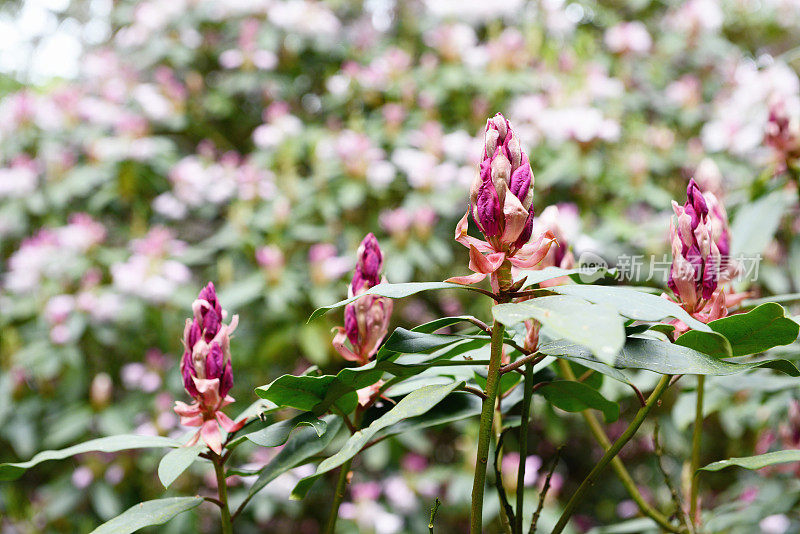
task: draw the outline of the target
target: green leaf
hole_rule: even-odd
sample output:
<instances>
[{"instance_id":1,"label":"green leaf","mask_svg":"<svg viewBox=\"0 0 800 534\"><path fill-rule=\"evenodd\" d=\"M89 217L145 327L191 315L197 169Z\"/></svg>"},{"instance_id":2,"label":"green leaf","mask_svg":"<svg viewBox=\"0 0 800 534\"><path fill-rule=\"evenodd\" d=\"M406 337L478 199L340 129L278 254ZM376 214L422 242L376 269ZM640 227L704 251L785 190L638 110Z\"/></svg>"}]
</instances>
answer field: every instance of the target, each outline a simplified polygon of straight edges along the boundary
<instances>
[{"instance_id":1,"label":"green leaf","mask_svg":"<svg viewBox=\"0 0 800 534\"><path fill-rule=\"evenodd\" d=\"M305 428L297 432L294 436L268 464L260 470L258 478L250 488L248 498L256 494L270 482L282 474L306 462L309 457L319 454L330 444L343 425L342 418L335 416L328 416L323 419L326 423L327 427L325 432L322 436L318 436L313 428Z\"/></svg>"},{"instance_id":2,"label":"green leaf","mask_svg":"<svg viewBox=\"0 0 800 534\"><path fill-rule=\"evenodd\" d=\"M615 361L615 366L645 369L664 374L731 375L757 367L769 367L793 376L800 376L800 372L791 362L784 360L768 360L751 363L734 363L712 357L689 348L662 341L640 338L629 338L621 353Z\"/></svg>"},{"instance_id":3,"label":"green leaf","mask_svg":"<svg viewBox=\"0 0 800 534\"><path fill-rule=\"evenodd\" d=\"M312 413L308 412L304 412L290 419L275 423L261 430L244 435L247 439L256 444L265 447L276 447L284 444L292 431L299 426L303 425L312 427L319 438L326 432L327 423L323 420L319 419Z\"/></svg>"},{"instance_id":4,"label":"green leaf","mask_svg":"<svg viewBox=\"0 0 800 534\"><path fill-rule=\"evenodd\" d=\"M195 445L187 447L177 447L165 455L161 460L158 467L158 476L165 488L168 488L175 479L191 465L205 448L205 443L200 443Z\"/></svg>"},{"instance_id":5,"label":"green leaf","mask_svg":"<svg viewBox=\"0 0 800 534\"><path fill-rule=\"evenodd\" d=\"M579 412L591 408L596 409L602 412L607 423L616 421L619 416L619 405L606 399L595 389L584 383L568 380L557 380L541 386L537 391L556 407L569 412Z\"/></svg>"},{"instance_id":6,"label":"green leaf","mask_svg":"<svg viewBox=\"0 0 800 534\"><path fill-rule=\"evenodd\" d=\"M386 341L382 350L392 352L404 354L412 354L429 353L448 346L470 340L474 340L478 343L472 343L470 349L489 344L491 340L488 336L477 340L468 337L453 335L434 334L412 331L401 328L397 328Z\"/></svg>"},{"instance_id":7,"label":"green leaf","mask_svg":"<svg viewBox=\"0 0 800 534\"><path fill-rule=\"evenodd\" d=\"M558 295L536 298L518 303L499 304L493 308L494 318L508 327L528 319L535 319L561 337L587 347L602 361L611 362L625 342L624 321L614 310L603 305L593 304L577 297Z\"/></svg>"},{"instance_id":8,"label":"green leaf","mask_svg":"<svg viewBox=\"0 0 800 534\"><path fill-rule=\"evenodd\" d=\"M663 374L731 375L759 367L768 367L796 377L800 375L797 367L787 360L774 359L748 363L733 363L704 354L693 349L658 340L634 337L628 339L623 349L614 362L616 368L628 368L643 369ZM594 358L589 350L579 345L566 342L553 342L539 348L540 352L552 356L562 357L592 368ZM600 368L595 370L603 372ZM614 376L605 372L609 376Z\"/></svg>"},{"instance_id":9,"label":"green leaf","mask_svg":"<svg viewBox=\"0 0 800 534\"><path fill-rule=\"evenodd\" d=\"M519 277L527 276L524 287L527 287L560 277L568 276L574 280L585 282L595 281L609 274L608 270L604 268L580 267L569 269L565 269L553 266L549 266L542 269L534 270L524 270L519 273Z\"/></svg>"},{"instance_id":10,"label":"green leaf","mask_svg":"<svg viewBox=\"0 0 800 534\"><path fill-rule=\"evenodd\" d=\"M417 326L411 329L413 332L432 333L440 329L463 322L470 322L476 317L468 315L458 316L440 318Z\"/></svg>"},{"instance_id":11,"label":"green leaf","mask_svg":"<svg viewBox=\"0 0 800 534\"><path fill-rule=\"evenodd\" d=\"M90 534L127 534L132 533L144 527L163 524L170 520L179 514L195 508L205 500L199 496L191 497L175 497L146 501L135 505L118 516L103 524Z\"/></svg>"},{"instance_id":12,"label":"green leaf","mask_svg":"<svg viewBox=\"0 0 800 534\"><path fill-rule=\"evenodd\" d=\"M800 325L791 319L786 317L784 308L776 303L765 303L746 313L733 315L708 323L711 328L728 339L732 345L733 356L739 356L760 353L777 346L790 344L797 340L800 329Z\"/></svg>"},{"instance_id":13,"label":"green leaf","mask_svg":"<svg viewBox=\"0 0 800 534\"><path fill-rule=\"evenodd\" d=\"M689 315L685 310L673 302L658 296L627 288L592 285L566 285L548 288L551 291L565 295L571 295L583 298L591 302L607 304L617 310L619 314L629 318L644 321L661 321L669 317L677 318L685 323L693 329L707 332L712 330L708 326Z\"/></svg>"},{"instance_id":14,"label":"green leaf","mask_svg":"<svg viewBox=\"0 0 800 534\"><path fill-rule=\"evenodd\" d=\"M800 462L800 450L784 450L746 457L731 458L726 460L714 462L706 466L699 469L703 471L718 471L730 467L740 467L752 470L760 469L771 465L783 463L796 462Z\"/></svg>"},{"instance_id":15,"label":"green leaf","mask_svg":"<svg viewBox=\"0 0 800 534\"><path fill-rule=\"evenodd\" d=\"M170 438L158 436L126 435L117 435L92 440L59 450L44 451L37 454L30 460L26 462L0 464L0 480L15 480L24 473L24 471L44 461L63 459L75 455L88 452L115 452L123 450L160 447L177 447L182 446L179 442Z\"/></svg>"},{"instance_id":16,"label":"green leaf","mask_svg":"<svg viewBox=\"0 0 800 534\"><path fill-rule=\"evenodd\" d=\"M303 375L305 376L283 375L269 384L256 388L256 394L260 397L285 407L291 407L321 415L334 405L345 413L349 413L355 409L357 402L356 388L351 387L339 380L337 376L330 375L318 376Z\"/></svg>"},{"instance_id":17,"label":"green leaf","mask_svg":"<svg viewBox=\"0 0 800 534\"><path fill-rule=\"evenodd\" d=\"M323 315L329 311L346 305L365 295L378 295L394 299L406 297L423 291L443 289L454 289L478 291L478 289L468 286L444 282L412 282L395 284L382 283L369 289L360 295L343 300L331 305L321 307L315 310L309 318L309 322Z\"/></svg>"},{"instance_id":18,"label":"green leaf","mask_svg":"<svg viewBox=\"0 0 800 534\"><path fill-rule=\"evenodd\" d=\"M427 412L452 392L463 384L463 382L454 382L446 385L434 385L423 387L414 391L402 399L389 411L373 422L367 428L357 432L350 437L339 452L321 462L314 474L304 478L299 481L292 492L291 499L302 499L306 494L315 480L323 474L341 465L356 455L370 440L376 433L405 419L419 416Z\"/></svg>"},{"instance_id":19,"label":"green leaf","mask_svg":"<svg viewBox=\"0 0 800 534\"><path fill-rule=\"evenodd\" d=\"M742 255L752 256L762 253L770 242L779 225L781 219L784 212L795 201L786 191L780 190L764 196L752 202L741 205L737 211L731 225L731 234L732 238L730 256L735 257Z\"/></svg>"},{"instance_id":20,"label":"green leaf","mask_svg":"<svg viewBox=\"0 0 800 534\"><path fill-rule=\"evenodd\" d=\"M690 330L679 336L675 344L693 349L708 355L718 358L725 358L733 356L731 344L728 339L724 336L715 332L703 332L695 330Z\"/></svg>"}]
</instances>

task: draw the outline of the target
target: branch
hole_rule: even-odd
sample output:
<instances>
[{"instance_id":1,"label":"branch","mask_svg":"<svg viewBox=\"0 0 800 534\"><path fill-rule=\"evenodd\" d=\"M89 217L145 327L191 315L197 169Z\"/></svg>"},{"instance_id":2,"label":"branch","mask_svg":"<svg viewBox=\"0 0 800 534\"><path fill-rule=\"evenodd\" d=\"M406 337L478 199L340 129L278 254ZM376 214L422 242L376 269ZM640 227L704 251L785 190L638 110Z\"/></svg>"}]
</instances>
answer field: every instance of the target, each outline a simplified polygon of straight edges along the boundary
<instances>
[{"instance_id":1,"label":"branch","mask_svg":"<svg viewBox=\"0 0 800 534\"><path fill-rule=\"evenodd\" d=\"M556 452L554 459L548 472L542 489L540 492L537 508L532 518L531 526L528 534L535 534L536 528L541 512L543 508L546 496L550 488L551 479L559 461L561 452L564 447L559 447Z\"/></svg>"},{"instance_id":2,"label":"branch","mask_svg":"<svg viewBox=\"0 0 800 534\"><path fill-rule=\"evenodd\" d=\"M499 371L501 375L511 371L512 371L524 365L529 362L535 365L543 360L547 355L541 355L537 353L532 353L525 356L507 365L501 367Z\"/></svg>"}]
</instances>

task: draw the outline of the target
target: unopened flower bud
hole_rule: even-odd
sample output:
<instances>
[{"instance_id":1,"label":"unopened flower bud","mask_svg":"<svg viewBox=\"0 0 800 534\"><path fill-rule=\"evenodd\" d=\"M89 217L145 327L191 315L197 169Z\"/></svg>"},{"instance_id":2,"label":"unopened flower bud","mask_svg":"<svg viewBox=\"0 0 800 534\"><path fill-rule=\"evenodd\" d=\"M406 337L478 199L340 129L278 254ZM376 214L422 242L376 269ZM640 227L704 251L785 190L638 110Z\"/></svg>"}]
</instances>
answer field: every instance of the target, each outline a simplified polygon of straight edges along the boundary
<instances>
[{"instance_id":1,"label":"unopened flower bud","mask_svg":"<svg viewBox=\"0 0 800 534\"><path fill-rule=\"evenodd\" d=\"M373 295L366 295L345 306L344 316L345 322L344 327L339 327L333 341L334 347L345 359L365 364L374 356L387 333L393 306L391 299ZM358 250L358 260L349 290L350 297L359 295L385 280L381 275L383 264L383 256L376 238L370 232L363 240ZM352 348L348 348L344 343L348 340Z\"/></svg>"},{"instance_id":2,"label":"unopened flower bud","mask_svg":"<svg viewBox=\"0 0 800 534\"><path fill-rule=\"evenodd\" d=\"M671 229L671 235L673 262L668 281L668 285L680 302L690 313L702 310L712 297L720 281L722 255L719 246L723 233L720 220L710 215L707 199L702 193L694 180L690 180L687 189L687 201L682 207L673 201L673 209L676 215L676 222ZM728 248L726 240L722 247ZM717 199L711 196L712 202Z\"/></svg>"}]
</instances>

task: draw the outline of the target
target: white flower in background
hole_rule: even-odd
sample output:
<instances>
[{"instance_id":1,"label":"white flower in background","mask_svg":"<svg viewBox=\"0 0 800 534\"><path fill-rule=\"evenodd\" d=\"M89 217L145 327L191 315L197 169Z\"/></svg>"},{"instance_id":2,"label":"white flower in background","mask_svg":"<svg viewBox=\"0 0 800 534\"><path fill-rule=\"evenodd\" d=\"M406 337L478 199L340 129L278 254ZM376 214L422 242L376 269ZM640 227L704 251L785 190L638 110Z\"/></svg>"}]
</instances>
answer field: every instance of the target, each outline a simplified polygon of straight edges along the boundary
<instances>
[{"instance_id":1,"label":"white flower in background","mask_svg":"<svg viewBox=\"0 0 800 534\"><path fill-rule=\"evenodd\" d=\"M35 191L38 184L38 173L35 162L29 158L24 156L19 156L7 167L0 168L0 199L5 197L12 198L23 198Z\"/></svg>"},{"instance_id":2,"label":"white flower in background","mask_svg":"<svg viewBox=\"0 0 800 534\"><path fill-rule=\"evenodd\" d=\"M121 292L137 296L153 303L161 303L166 301L180 285L187 283L191 278L191 272L184 264L172 258L183 251L185 243L176 239L169 229L162 227L155 227L143 238L133 240L130 245L133 253L128 260L111 266L111 271L114 287Z\"/></svg>"},{"instance_id":3,"label":"white flower in background","mask_svg":"<svg viewBox=\"0 0 800 534\"><path fill-rule=\"evenodd\" d=\"M632 22L622 22L605 30L604 41L608 49L613 53L622 54L643 55L648 53L652 45L652 39L645 26L641 21L634 21Z\"/></svg>"},{"instance_id":4,"label":"white flower in background","mask_svg":"<svg viewBox=\"0 0 800 534\"><path fill-rule=\"evenodd\" d=\"M740 62L734 71L729 89L720 93L715 101L712 119L704 125L701 135L704 147L710 152L727 151L739 156L752 155L762 143L767 122L769 118L769 103L778 101L782 102L785 110L791 114L800 115L800 81L796 73L784 63L779 61L760 69L751 61Z\"/></svg>"}]
</instances>

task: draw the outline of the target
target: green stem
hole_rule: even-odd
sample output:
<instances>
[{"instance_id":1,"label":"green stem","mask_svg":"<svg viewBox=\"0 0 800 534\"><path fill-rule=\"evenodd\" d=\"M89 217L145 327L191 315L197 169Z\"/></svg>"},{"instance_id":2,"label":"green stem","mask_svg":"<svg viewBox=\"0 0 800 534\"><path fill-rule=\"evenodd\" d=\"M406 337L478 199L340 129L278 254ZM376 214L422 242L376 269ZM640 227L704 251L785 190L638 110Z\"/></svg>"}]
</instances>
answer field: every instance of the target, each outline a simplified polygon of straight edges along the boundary
<instances>
[{"instance_id":1,"label":"green stem","mask_svg":"<svg viewBox=\"0 0 800 534\"><path fill-rule=\"evenodd\" d=\"M651 518L664 530L677 534L684 532L681 528L671 524L669 518L654 508L645 500L621 459L615 456L611 462L612 468L626 490L637 505L642 514ZM595 439L607 452L612 445L598 418L588 409L581 412ZM570 380L575 380L575 376L566 360L559 359L558 363L562 374Z\"/></svg>"},{"instance_id":2,"label":"green stem","mask_svg":"<svg viewBox=\"0 0 800 534\"><path fill-rule=\"evenodd\" d=\"M515 525L514 532L522 534L523 524L524 498L524 485L526 461L528 449L528 430L533 392L533 370L534 366L533 362L528 362L525 368L523 406L522 404L520 431L518 440L519 444L519 462L516 492L516 500Z\"/></svg>"},{"instance_id":3,"label":"green stem","mask_svg":"<svg viewBox=\"0 0 800 534\"><path fill-rule=\"evenodd\" d=\"M348 477L352 462L352 457L341 466L333 501L330 512L329 518L325 530L325 534L333 534L335 531L335 527L338 517L338 511L345 495L348 482Z\"/></svg>"},{"instance_id":4,"label":"green stem","mask_svg":"<svg viewBox=\"0 0 800 534\"><path fill-rule=\"evenodd\" d=\"M664 375L661 379L643 407L639 409L633 420L622 434L606 452L584 480L568 502L559 520L551 534L559 534L564 530L570 518L586 492L606 466L612 461L624 446L634 435L660 397L669 385L671 375Z\"/></svg>"},{"instance_id":5,"label":"green stem","mask_svg":"<svg viewBox=\"0 0 800 534\"><path fill-rule=\"evenodd\" d=\"M226 480L223 461L219 455L213 454L212 460L215 470L218 487L218 492L219 500L221 504L220 508L221 512L221 532L224 534L233 534L232 523L228 501Z\"/></svg>"},{"instance_id":6,"label":"green stem","mask_svg":"<svg viewBox=\"0 0 800 534\"><path fill-rule=\"evenodd\" d=\"M690 516L692 523L696 526L698 523L698 515L699 511L698 500L698 479L695 475L700 466L700 455L701 437L703 421L704 387L705 375L697 375L697 390L695 420L694 424L692 440L691 470L690 489Z\"/></svg>"},{"instance_id":7,"label":"green stem","mask_svg":"<svg viewBox=\"0 0 800 534\"><path fill-rule=\"evenodd\" d=\"M502 353L504 326L495 320L492 327L491 352L486 387L486 398L483 402L478 439L478 449L475 470L472 495L470 534L480 534L482 529L482 511L485 486L489 447L491 438L495 406L499 382L499 371Z\"/></svg>"}]
</instances>

